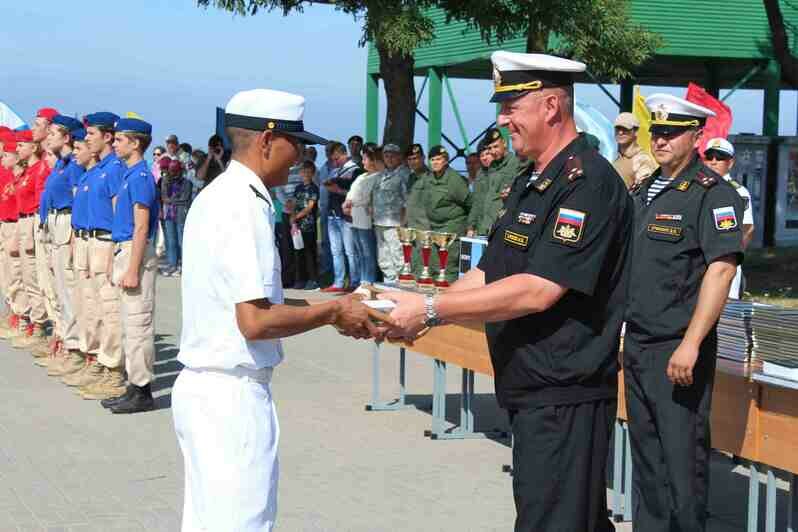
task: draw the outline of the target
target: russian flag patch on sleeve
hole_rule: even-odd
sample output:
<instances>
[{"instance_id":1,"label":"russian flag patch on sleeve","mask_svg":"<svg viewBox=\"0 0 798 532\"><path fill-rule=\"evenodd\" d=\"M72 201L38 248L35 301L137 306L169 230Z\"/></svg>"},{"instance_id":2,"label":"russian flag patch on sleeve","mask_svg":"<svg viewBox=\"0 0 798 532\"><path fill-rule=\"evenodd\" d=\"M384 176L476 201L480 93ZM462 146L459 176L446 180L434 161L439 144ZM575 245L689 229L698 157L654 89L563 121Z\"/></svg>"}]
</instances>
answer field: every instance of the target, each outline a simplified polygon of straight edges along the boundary
<instances>
[{"instance_id":1,"label":"russian flag patch on sleeve","mask_svg":"<svg viewBox=\"0 0 798 532\"><path fill-rule=\"evenodd\" d=\"M713 217L715 226L718 231L729 231L737 228L738 224L735 211L732 206L727 206L713 209Z\"/></svg>"},{"instance_id":2,"label":"russian flag patch on sleeve","mask_svg":"<svg viewBox=\"0 0 798 532\"><path fill-rule=\"evenodd\" d=\"M575 243L579 242L582 236L587 213L572 209L561 207L559 210L553 233L554 238L565 243Z\"/></svg>"}]
</instances>

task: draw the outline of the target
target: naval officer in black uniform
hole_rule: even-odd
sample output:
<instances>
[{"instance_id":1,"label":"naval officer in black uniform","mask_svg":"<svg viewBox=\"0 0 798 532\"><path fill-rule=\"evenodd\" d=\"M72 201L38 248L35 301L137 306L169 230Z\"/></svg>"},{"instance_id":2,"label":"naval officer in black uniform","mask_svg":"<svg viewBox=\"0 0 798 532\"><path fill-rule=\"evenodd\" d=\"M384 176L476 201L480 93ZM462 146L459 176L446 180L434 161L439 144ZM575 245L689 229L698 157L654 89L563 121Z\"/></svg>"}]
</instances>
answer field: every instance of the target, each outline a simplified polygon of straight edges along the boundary
<instances>
[{"instance_id":1,"label":"naval officer in black uniform","mask_svg":"<svg viewBox=\"0 0 798 532\"><path fill-rule=\"evenodd\" d=\"M576 130L573 117L573 76L586 69L584 64L547 55L495 52L493 56L495 91L492 101L502 102L497 125L508 128L515 152L535 162L519 174L489 237L489 245L479 265L441 295L425 297L409 293L386 293L382 297L399 303L392 315L407 336L441 322L484 321L494 370L497 400L510 414L513 436L513 487L517 513L516 532L602 532L613 529L607 517L605 470L611 428L616 415L619 336L627 290L633 216L632 201L620 176Z\"/></svg>"},{"instance_id":2,"label":"naval officer in black uniform","mask_svg":"<svg viewBox=\"0 0 798 532\"><path fill-rule=\"evenodd\" d=\"M661 167L632 191L635 208L634 248L623 359L633 464L634 530L642 532L696 532L705 530L710 446L710 410L717 349L717 322L743 252L741 227L743 203L733 187L703 164L695 148L710 110L674 96L656 93L645 101L652 113L651 140L653 155Z\"/></svg>"}]
</instances>

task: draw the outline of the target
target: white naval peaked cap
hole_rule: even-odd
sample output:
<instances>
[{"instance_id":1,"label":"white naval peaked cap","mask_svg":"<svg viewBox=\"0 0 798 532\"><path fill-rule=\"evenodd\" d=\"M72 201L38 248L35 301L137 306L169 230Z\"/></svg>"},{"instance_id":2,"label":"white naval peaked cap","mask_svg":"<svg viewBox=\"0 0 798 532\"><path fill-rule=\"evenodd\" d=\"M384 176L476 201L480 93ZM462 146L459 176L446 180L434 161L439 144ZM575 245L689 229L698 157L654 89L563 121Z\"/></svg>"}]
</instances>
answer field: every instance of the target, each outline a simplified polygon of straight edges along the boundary
<instances>
[{"instance_id":1,"label":"white naval peaked cap","mask_svg":"<svg viewBox=\"0 0 798 532\"><path fill-rule=\"evenodd\" d=\"M493 65L494 89L494 94L490 101L498 102L518 97L530 91L551 87L569 86L573 84L574 75L586 71L586 65L581 62L546 54L522 53L503 51L496 51L491 54L491 61Z\"/></svg>"},{"instance_id":2,"label":"white naval peaked cap","mask_svg":"<svg viewBox=\"0 0 798 532\"><path fill-rule=\"evenodd\" d=\"M701 127L705 124L708 117L714 117L715 113L710 109L673 95L661 93L655 93L646 98L645 103L651 113L652 120L651 126L667 126L680 128Z\"/></svg>"},{"instance_id":3,"label":"white naval peaked cap","mask_svg":"<svg viewBox=\"0 0 798 532\"><path fill-rule=\"evenodd\" d=\"M711 150L719 151L720 152L725 153L733 157L735 155L735 151L733 145L726 139L721 137L717 137L708 141L708 142L705 148L705 152Z\"/></svg>"},{"instance_id":4,"label":"white naval peaked cap","mask_svg":"<svg viewBox=\"0 0 798 532\"><path fill-rule=\"evenodd\" d=\"M270 130L294 137L307 144L326 144L327 140L304 130L303 120L305 105L305 97L287 92L268 89L254 89L239 92L230 99L225 108L225 126L260 131Z\"/></svg>"}]
</instances>

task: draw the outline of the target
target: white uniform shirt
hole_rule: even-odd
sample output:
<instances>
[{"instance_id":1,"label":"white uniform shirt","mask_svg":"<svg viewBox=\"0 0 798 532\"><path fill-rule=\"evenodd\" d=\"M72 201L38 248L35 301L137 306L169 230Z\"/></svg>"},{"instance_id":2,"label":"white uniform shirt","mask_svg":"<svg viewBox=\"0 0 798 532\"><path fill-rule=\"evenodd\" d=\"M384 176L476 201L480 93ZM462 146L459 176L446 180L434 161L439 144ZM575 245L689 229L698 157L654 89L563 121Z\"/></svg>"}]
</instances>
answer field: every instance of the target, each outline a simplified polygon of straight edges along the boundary
<instances>
[{"instance_id":1,"label":"white uniform shirt","mask_svg":"<svg viewBox=\"0 0 798 532\"><path fill-rule=\"evenodd\" d=\"M751 196L747 188L740 184L735 182L735 188L739 195L743 198L745 205L742 224L745 225L753 225L754 223ZM741 294L740 295L742 276L742 270L740 265L738 265L735 277L732 282L729 293L729 298L735 299L739 299ZM727 174L722 177L727 181L732 182L731 175Z\"/></svg>"},{"instance_id":2,"label":"white uniform shirt","mask_svg":"<svg viewBox=\"0 0 798 532\"><path fill-rule=\"evenodd\" d=\"M254 369L277 366L284 357L280 340L246 341L238 328L235 313L235 303L267 298L273 304L283 304L280 258L275 243L274 218L275 213L270 196L261 180L246 166L233 160L225 171L207 186L205 192L197 197L188 213L184 233L182 288L182 329L179 361L190 368L232 369L238 366Z\"/></svg>"}]
</instances>

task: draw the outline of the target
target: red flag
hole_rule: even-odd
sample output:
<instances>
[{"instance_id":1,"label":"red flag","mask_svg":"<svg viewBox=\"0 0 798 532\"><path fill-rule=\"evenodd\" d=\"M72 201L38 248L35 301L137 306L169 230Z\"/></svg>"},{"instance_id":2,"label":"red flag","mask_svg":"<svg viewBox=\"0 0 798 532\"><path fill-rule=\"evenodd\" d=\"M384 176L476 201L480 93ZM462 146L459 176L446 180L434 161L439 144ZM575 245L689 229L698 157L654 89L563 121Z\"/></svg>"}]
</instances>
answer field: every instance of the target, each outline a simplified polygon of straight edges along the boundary
<instances>
[{"instance_id":1,"label":"red flag","mask_svg":"<svg viewBox=\"0 0 798 532\"><path fill-rule=\"evenodd\" d=\"M685 99L691 102L707 108L715 112L716 116L708 118L704 130L700 143L699 150L702 158L708 141L716 137L727 138L732 124L732 113L730 108L722 102L712 96L703 88L691 82L690 81L687 91Z\"/></svg>"}]
</instances>

